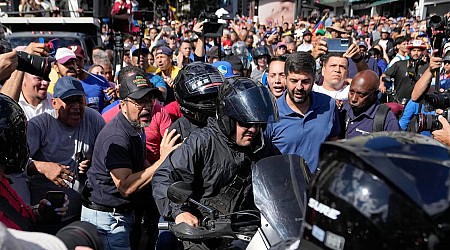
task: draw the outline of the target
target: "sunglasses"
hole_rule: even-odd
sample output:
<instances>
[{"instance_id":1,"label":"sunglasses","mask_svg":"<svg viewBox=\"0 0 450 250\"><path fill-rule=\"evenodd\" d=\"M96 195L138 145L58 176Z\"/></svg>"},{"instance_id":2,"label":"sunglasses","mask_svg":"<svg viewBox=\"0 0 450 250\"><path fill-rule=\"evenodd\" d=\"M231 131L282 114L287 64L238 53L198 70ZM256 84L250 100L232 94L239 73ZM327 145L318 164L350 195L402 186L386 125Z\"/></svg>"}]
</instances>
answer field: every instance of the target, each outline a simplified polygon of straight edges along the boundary
<instances>
[{"instance_id":1,"label":"sunglasses","mask_svg":"<svg viewBox=\"0 0 450 250\"><path fill-rule=\"evenodd\" d=\"M246 123L238 121L238 125L241 127L247 128L248 129L254 127L257 129L262 127L265 124L261 123Z\"/></svg>"}]
</instances>

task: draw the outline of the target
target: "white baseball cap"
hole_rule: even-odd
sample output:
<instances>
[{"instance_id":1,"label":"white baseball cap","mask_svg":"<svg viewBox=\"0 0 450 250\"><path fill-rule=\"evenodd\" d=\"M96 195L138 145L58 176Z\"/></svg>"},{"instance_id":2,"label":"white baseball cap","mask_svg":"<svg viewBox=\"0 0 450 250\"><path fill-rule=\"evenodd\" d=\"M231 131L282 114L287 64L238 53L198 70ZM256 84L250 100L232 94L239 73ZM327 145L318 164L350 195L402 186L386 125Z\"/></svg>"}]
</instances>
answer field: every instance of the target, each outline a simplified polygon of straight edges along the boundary
<instances>
[{"instance_id":1,"label":"white baseball cap","mask_svg":"<svg viewBox=\"0 0 450 250\"><path fill-rule=\"evenodd\" d=\"M75 59L77 58L74 52L68 48L58 48L57 52L56 50L55 59L56 59L58 63L64 64L65 63L70 59Z\"/></svg>"}]
</instances>

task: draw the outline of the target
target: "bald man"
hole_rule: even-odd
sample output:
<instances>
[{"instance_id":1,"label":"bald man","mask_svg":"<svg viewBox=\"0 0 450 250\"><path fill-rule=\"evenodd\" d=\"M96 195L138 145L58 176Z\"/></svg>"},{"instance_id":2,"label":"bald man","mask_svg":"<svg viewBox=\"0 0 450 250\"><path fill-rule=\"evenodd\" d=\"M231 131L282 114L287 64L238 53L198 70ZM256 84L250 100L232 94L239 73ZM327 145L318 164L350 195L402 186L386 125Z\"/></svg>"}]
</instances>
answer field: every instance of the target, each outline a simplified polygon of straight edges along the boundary
<instances>
[{"instance_id":1,"label":"bald man","mask_svg":"<svg viewBox=\"0 0 450 250\"><path fill-rule=\"evenodd\" d=\"M343 125L341 128L344 128L340 138L350 138L363 135L368 135L374 132L383 131L399 131L399 126L398 121L394 114L390 110L388 106L379 103L377 96L378 95L379 79L376 73L370 70L365 70L356 74L351 83L348 95L348 102L344 102L342 119Z\"/></svg>"}]
</instances>

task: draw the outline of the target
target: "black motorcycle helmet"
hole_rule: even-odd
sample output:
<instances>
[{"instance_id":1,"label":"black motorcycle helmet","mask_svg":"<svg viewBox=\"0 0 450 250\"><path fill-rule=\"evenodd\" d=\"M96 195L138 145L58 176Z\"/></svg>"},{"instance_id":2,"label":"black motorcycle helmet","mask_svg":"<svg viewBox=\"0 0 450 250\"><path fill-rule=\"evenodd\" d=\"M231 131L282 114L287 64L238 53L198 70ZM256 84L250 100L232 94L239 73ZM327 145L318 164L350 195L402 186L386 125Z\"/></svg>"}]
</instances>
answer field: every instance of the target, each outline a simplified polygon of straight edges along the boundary
<instances>
[{"instance_id":1,"label":"black motorcycle helmet","mask_svg":"<svg viewBox=\"0 0 450 250\"><path fill-rule=\"evenodd\" d=\"M25 168L29 158L29 151L26 136L26 123L27 121L24 113L21 107L12 99L4 94L0 94L0 164L6 166L5 174L22 173Z\"/></svg>"},{"instance_id":2,"label":"black motorcycle helmet","mask_svg":"<svg viewBox=\"0 0 450 250\"><path fill-rule=\"evenodd\" d=\"M236 122L249 123L259 123L266 124L269 122L278 120L278 113L276 103L273 97L269 92L267 88L260 83L249 78L241 77L232 77L219 88L217 111L217 115L219 127L228 138L234 134L236 127Z\"/></svg>"},{"instance_id":3,"label":"black motorcycle helmet","mask_svg":"<svg viewBox=\"0 0 450 250\"><path fill-rule=\"evenodd\" d=\"M319 170L311 184L309 200L306 208L304 232L301 249L447 249L450 244L450 171L450 156L448 147L426 136L404 132L380 132L364 137L359 137L345 141L324 143L320 150Z\"/></svg>"},{"instance_id":4,"label":"black motorcycle helmet","mask_svg":"<svg viewBox=\"0 0 450 250\"><path fill-rule=\"evenodd\" d=\"M181 111L186 118L191 121L197 123L206 124L208 117L215 116L216 108L216 99L219 86L224 83L225 79L219 71L213 65L203 62L194 62L182 67L174 81L175 89L175 96L180 106Z\"/></svg>"},{"instance_id":5,"label":"black motorcycle helmet","mask_svg":"<svg viewBox=\"0 0 450 250\"><path fill-rule=\"evenodd\" d=\"M264 56L268 57L267 58L268 63L269 62L271 58L270 53L267 47L265 46L261 46L254 49L253 48L252 57L254 62L256 63L256 61L259 57Z\"/></svg>"}]
</instances>

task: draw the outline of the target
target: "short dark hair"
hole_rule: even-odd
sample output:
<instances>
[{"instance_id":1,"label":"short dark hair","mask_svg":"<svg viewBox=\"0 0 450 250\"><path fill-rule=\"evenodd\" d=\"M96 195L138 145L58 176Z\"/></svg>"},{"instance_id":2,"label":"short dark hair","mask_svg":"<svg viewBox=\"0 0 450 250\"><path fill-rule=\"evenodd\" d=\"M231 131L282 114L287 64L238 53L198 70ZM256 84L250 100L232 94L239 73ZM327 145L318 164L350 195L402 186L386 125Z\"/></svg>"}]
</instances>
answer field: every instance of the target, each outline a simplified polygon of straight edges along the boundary
<instances>
[{"instance_id":1,"label":"short dark hair","mask_svg":"<svg viewBox=\"0 0 450 250\"><path fill-rule=\"evenodd\" d=\"M190 41L187 39L183 39L180 44L180 48L181 46L181 44L186 43L188 43L192 49L192 45L191 41Z\"/></svg>"},{"instance_id":2,"label":"short dark hair","mask_svg":"<svg viewBox=\"0 0 450 250\"><path fill-rule=\"evenodd\" d=\"M316 69L316 63L313 57L310 53L306 52L297 52L288 56L286 60L284 71L286 75L286 77L290 73L306 73L310 74L314 77L315 77Z\"/></svg>"},{"instance_id":3,"label":"short dark hair","mask_svg":"<svg viewBox=\"0 0 450 250\"><path fill-rule=\"evenodd\" d=\"M269 64L270 66L270 63L275 61L286 62L287 58L285 55L279 55L281 56L277 56L271 57L271 61L270 59Z\"/></svg>"},{"instance_id":4,"label":"short dark hair","mask_svg":"<svg viewBox=\"0 0 450 250\"><path fill-rule=\"evenodd\" d=\"M408 37L404 36L399 36L401 37L397 37L395 41L395 46L396 46L404 42L409 40Z\"/></svg>"},{"instance_id":5,"label":"short dark hair","mask_svg":"<svg viewBox=\"0 0 450 250\"><path fill-rule=\"evenodd\" d=\"M146 72L142 69L140 67L132 66L128 66L126 67L125 67L121 70L120 71L118 75L118 83L121 84L126 82L126 78L130 75L134 73L137 74L146 75Z\"/></svg>"},{"instance_id":6,"label":"short dark hair","mask_svg":"<svg viewBox=\"0 0 450 250\"><path fill-rule=\"evenodd\" d=\"M323 65L326 65L331 57L335 57L344 58L343 53L337 52L331 52L326 54L325 54L322 59L323 63Z\"/></svg>"}]
</instances>

